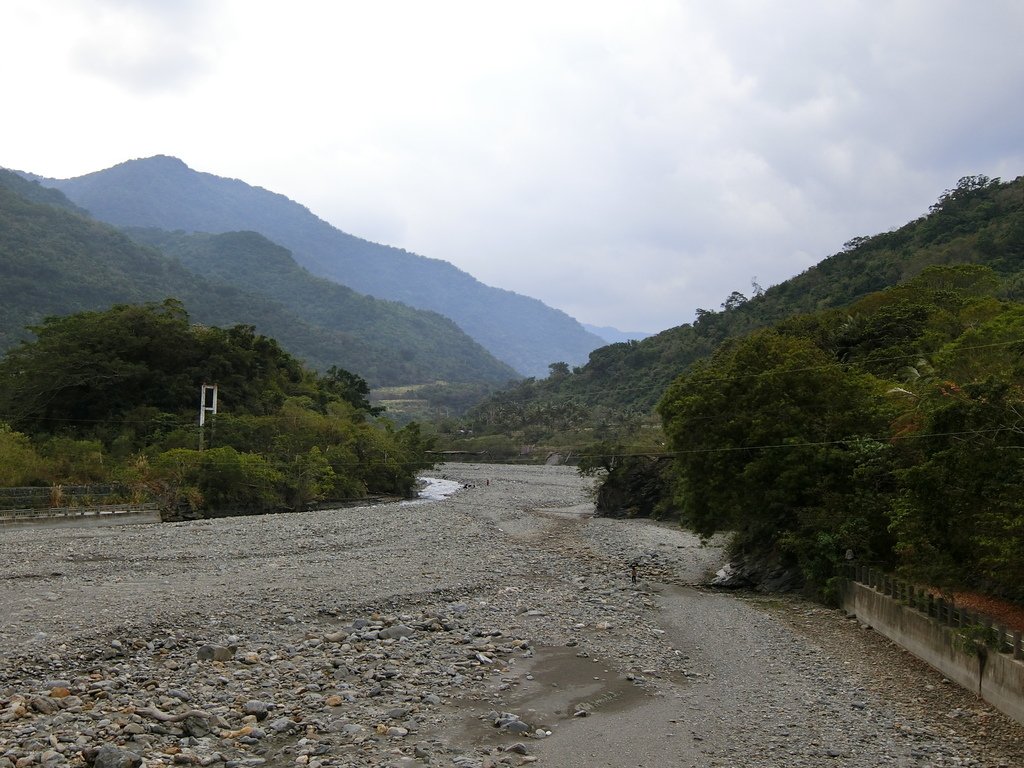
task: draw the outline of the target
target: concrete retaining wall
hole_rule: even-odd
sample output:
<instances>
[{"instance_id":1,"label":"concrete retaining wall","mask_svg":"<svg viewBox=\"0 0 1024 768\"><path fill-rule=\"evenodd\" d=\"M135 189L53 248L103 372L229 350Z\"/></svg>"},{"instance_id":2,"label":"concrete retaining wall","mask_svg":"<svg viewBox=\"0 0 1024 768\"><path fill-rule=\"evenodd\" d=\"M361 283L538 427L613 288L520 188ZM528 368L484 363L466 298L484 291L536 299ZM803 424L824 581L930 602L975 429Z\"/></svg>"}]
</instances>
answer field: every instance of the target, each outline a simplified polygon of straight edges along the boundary
<instances>
[{"instance_id":1,"label":"concrete retaining wall","mask_svg":"<svg viewBox=\"0 0 1024 768\"><path fill-rule=\"evenodd\" d=\"M1012 653L1001 653L983 646L975 651L975 645L956 628L945 626L933 618L865 584L847 581L843 597L843 607L859 619L941 672L948 678L973 691L990 704L1019 722L1024 723L1024 661L1014 659Z\"/></svg>"}]
</instances>

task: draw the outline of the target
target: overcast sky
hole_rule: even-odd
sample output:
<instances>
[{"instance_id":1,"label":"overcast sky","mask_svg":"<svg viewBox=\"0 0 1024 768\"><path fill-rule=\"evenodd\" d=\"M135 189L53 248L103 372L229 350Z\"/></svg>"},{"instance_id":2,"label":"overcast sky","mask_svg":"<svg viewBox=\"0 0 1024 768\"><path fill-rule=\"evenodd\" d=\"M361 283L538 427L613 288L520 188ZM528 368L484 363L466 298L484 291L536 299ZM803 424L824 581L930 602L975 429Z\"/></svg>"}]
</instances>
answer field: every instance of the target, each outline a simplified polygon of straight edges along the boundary
<instances>
[{"instance_id":1,"label":"overcast sky","mask_svg":"<svg viewBox=\"0 0 1024 768\"><path fill-rule=\"evenodd\" d=\"M346 232L452 262L487 283L539 298L585 322L651 332L691 321L696 307L716 309L733 289L749 294L752 278L765 287L803 271L855 236L885 231L919 216L962 176L979 173L1008 180L1024 174L1024 3L1019 0L690 0L566 1L408 0L2 0L0 16L4 116L0 124L0 165L65 178L154 154L176 155L196 170L232 177L287 195Z\"/></svg>"}]
</instances>

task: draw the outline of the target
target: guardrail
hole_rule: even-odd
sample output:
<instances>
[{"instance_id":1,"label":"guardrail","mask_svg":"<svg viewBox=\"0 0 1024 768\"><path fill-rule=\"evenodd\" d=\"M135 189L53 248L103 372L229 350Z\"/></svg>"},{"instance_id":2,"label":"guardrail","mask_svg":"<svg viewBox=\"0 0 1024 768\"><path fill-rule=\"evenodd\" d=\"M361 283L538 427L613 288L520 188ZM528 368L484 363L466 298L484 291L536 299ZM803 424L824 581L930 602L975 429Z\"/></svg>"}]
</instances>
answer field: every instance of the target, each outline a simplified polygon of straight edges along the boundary
<instances>
[{"instance_id":1,"label":"guardrail","mask_svg":"<svg viewBox=\"0 0 1024 768\"><path fill-rule=\"evenodd\" d=\"M859 565L852 566L848 575L852 580L869 587L901 603L914 609L948 627L976 630L981 637L977 639L989 642L995 650L1001 653L1011 653L1016 660L1024 660L1024 643L1021 630L1010 630L984 614L956 605L954 601L936 595L932 591L891 576L880 569Z\"/></svg>"},{"instance_id":2,"label":"guardrail","mask_svg":"<svg viewBox=\"0 0 1024 768\"><path fill-rule=\"evenodd\" d=\"M43 509L20 509L0 510L0 523L7 522L30 522L34 520L41 521L68 518L102 517L155 511L159 509L159 505L155 503L126 504L125 503L78 507L54 507Z\"/></svg>"},{"instance_id":3,"label":"guardrail","mask_svg":"<svg viewBox=\"0 0 1024 768\"><path fill-rule=\"evenodd\" d=\"M90 500L102 501L131 491L124 485L108 483L91 483L93 484L69 485L62 484L47 486L10 486L0 487L0 510L29 508L42 510L52 506L91 506Z\"/></svg>"}]
</instances>

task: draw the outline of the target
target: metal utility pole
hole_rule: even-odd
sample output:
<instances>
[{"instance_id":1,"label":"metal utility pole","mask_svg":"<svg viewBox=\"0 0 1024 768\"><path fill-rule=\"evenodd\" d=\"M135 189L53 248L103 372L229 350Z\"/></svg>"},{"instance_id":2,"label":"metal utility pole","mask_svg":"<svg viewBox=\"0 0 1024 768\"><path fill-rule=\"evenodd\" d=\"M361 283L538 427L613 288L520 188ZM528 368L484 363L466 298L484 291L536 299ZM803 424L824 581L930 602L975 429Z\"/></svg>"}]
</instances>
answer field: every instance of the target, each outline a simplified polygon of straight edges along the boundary
<instances>
[{"instance_id":1,"label":"metal utility pole","mask_svg":"<svg viewBox=\"0 0 1024 768\"><path fill-rule=\"evenodd\" d=\"M201 386L201 391L199 417L199 449L201 452L204 448L204 428L207 412L212 416L217 414L217 405L218 389L216 384L210 385L204 383Z\"/></svg>"}]
</instances>

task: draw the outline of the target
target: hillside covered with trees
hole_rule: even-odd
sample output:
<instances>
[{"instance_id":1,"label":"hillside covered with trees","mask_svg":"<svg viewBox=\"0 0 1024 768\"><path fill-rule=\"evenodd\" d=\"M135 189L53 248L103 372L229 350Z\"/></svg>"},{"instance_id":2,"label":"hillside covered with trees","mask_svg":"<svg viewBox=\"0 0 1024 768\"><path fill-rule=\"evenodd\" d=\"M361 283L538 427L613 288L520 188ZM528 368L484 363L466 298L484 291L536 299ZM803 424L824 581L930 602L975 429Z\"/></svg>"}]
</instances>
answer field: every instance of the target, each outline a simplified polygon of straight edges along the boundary
<instances>
[{"instance_id":1,"label":"hillside covered with trees","mask_svg":"<svg viewBox=\"0 0 1024 768\"><path fill-rule=\"evenodd\" d=\"M799 316L727 342L672 383L659 404L672 463L661 465L663 503L701 534L735 530L738 551L771 554L798 567L813 587L826 590L849 549L858 560L896 568L933 586L975 589L1024 601L1024 504L1018 491L1024 478L1024 304L1004 298L1006 287L990 267L966 264L930 267L908 282L866 297L848 307ZM633 456L615 470L624 474L646 460Z\"/></svg>"},{"instance_id":2,"label":"hillside covered with trees","mask_svg":"<svg viewBox=\"0 0 1024 768\"><path fill-rule=\"evenodd\" d=\"M375 385L421 384L438 381L504 383L517 375L466 335L453 322L437 314L363 296L343 286L316 278L297 265L286 250L253 233L234 233L206 239L189 251L177 247L181 261L134 242L116 229L86 217L59 192L28 181L11 172L0 170L0 352L29 337L26 327L52 315L107 308L116 303L137 303L177 297L196 320L211 325L249 324L281 341L289 350L323 372L335 365L355 372ZM173 235L156 244L171 246Z\"/></svg>"},{"instance_id":3,"label":"hillside covered with trees","mask_svg":"<svg viewBox=\"0 0 1024 768\"><path fill-rule=\"evenodd\" d=\"M592 352L586 365L575 367L563 363L552 365L546 379L526 379L489 399L474 412L469 424L476 434L530 435L541 440L553 430L543 430L544 413L571 413L574 424L592 430L603 425L602 433L624 435L614 422L627 425L626 433L650 415L669 384L696 361L709 357L721 343L796 315L829 308L842 308L871 293L913 278L931 264L979 264L988 266L1003 281L1000 289L1007 298L1024 298L1024 177L1008 183L984 177L967 177L941 197L926 215L893 231L850 240L843 250L797 276L766 290L754 285L750 298L737 291L726 297L717 311L697 309L697 320L642 340L608 345ZM576 436L577 442L590 443L586 432Z\"/></svg>"},{"instance_id":4,"label":"hillside covered with trees","mask_svg":"<svg viewBox=\"0 0 1024 768\"><path fill-rule=\"evenodd\" d=\"M407 495L414 486L416 471L431 464L424 456L428 446L414 424L397 431L369 405L367 383L339 367L320 374L306 368L271 339L244 325L222 328L191 324L181 302L171 299L158 304L128 305L48 319L32 329L36 337L8 351L0 363L0 486L112 483L126 496L159 499L165 508L201 513L298 509L318 500L352 500L371 494ZM203 383L218 384L218 414L210 416L202 434L197 427L200 388Z\"/></svg>"},{"instance_id":5,"label":"hillside covered with trees","mask_svg":"<svg viewBox=\"0 0 1024 768\"><path fill-rule=\"evenodd\" d=\"M313 273L349 287L361 293L444 315L499 359L523 375L542 375L551 361L563 360L582 364L590 351L603 344L603 340L583 328L575 319L532 298L486 285L449 263L355 237L328 224L301 205L281 195L235 180L195 171L175 157L159 156L127 162L73 179L41 179L45 185L55 187L99 219L118 226L154 228L218 234L233 231L255 231L290 250L298 262Z\"/></svg>"}]
</instances>

